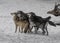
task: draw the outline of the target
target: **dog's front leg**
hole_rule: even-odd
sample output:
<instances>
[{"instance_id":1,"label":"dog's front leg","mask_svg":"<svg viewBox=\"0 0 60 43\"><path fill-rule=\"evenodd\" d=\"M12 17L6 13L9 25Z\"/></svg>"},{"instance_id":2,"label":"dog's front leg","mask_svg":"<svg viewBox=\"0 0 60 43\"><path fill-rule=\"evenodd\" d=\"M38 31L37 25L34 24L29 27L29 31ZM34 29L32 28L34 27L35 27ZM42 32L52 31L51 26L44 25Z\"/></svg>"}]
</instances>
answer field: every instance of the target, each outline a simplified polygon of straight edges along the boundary
<instances>
[{"instance_id":1,"label":"dog's front leg","mask_svg":"<svg viewBox=\"0 0 60 43\"><path fill-rule=\"evenodd\" d=\"M23 31L23 27L21 27L21 34Z\"/></svg>"},{"instance_id":2,"label":"dog's front leg","mask_svg":"<svg viewBox=\"0 0 60 43\"><path fill-rule=\"evenodd\" d=\"M20 25L19 27L19 33L20 31Z\"/></svg>"},{"instance_id":3,"label":"dog's front leg","mask_svg":"<svg viewBox=\"0 0 60 43\"><path fill-rule=\"evenodd\" d=\"M18 26L16 24L15 34L17 32L17 28Z\"/></svg>"},{"instance_id":4,"label":"dog's front leg","mask_svg":"<svg viewBox=\"0 0 60 43\"><path fill-rule=\"evenodd\" d=\"M35 27L35 33L37 33L37 29L39 28Z\"/></svg>"}]
</instances>

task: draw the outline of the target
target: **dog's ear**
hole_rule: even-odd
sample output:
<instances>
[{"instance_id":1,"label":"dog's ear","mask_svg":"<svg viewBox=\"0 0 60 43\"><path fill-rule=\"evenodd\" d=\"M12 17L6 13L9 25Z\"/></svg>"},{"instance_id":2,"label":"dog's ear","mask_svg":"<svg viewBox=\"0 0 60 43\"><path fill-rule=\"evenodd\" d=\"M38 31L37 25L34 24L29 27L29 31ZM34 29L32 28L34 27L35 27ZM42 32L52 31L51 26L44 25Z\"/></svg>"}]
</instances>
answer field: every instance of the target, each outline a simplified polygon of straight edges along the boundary
<instances>
[{"instance_id":1,"label":"dog's ear","mask_svg":"<svg viewBox=\"0 0 60 43\"><path fill-rule=\"evenodd\" d=\"M13 15L13 13L9 13L12 15Z\"/></svg>"},{"instance_id":2,"label":"dog's ear","mask_svg":"<svg viewBox=\"0 0 60 43\"><path fill-rule=\"evenodd\" d=\"M18 13L15 12L13 13L9 13L12 15L16 15Z\"/></svg>"},{"instance_id":3,"label":"dog's ear","mask_svg":"<svg viewBox=\"0 0 60 43\"><path fill-rule=\"evenodd\" d=\"M22 11L17 11L18 14L24 14L24 12Z\"/></svg>"}]
</instances>

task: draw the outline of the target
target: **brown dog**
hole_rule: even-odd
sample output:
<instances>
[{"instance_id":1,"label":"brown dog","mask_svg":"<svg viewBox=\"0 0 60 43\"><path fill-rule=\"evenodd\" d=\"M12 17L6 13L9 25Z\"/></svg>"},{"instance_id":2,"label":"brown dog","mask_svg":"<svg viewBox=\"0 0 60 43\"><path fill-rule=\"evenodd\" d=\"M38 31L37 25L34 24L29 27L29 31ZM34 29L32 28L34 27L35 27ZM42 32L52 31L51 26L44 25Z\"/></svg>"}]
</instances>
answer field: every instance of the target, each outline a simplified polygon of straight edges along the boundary
<instances>
[{"instance_id":1,"label":"brown dog","mask_svg":"<svg viewBox=\"0 0 60 43\"><path fill-rule=\"evenodd\" d=\"M25 20L24 21L19 19L19 17L18 17L16 12L10 14L13 15L14 15L13 18L16 28L15 32L17 32L17 28L19 27L19 33L20 31L20 26L21 28L21 32L22 32L26 33L27 31L28 29L29 31L29 22Z\"/></svg>"}]
</instances>

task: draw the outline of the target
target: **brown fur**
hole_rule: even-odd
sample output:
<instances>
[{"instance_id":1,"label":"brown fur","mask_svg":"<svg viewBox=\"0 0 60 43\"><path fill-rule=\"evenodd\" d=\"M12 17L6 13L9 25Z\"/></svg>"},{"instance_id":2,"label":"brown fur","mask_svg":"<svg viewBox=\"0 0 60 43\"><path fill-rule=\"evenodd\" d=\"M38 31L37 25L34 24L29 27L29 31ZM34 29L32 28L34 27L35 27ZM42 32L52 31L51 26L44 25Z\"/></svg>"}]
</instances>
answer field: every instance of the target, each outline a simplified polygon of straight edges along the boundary
<instances>
[{"instance_id":1,"label":"brown fur","mask_svg":"<svg viewBox=\"0 0 60 43\"><path fill-rule=\"evenodd\" d=\"M49 14L51 14L55 16L60 16L60 9L57 7L60 6L60 4L56 4L55 2L55 6L53 10L46 12Z\"/></svg>"},{"instance_id":2,"label":"brown fur","mask_svg":"<svg viewBox=\"0 0 60 43\"><path fill-rule=\"evenodd\" d=\"M20 19L18 22L18 19L16 15L14 15L13 19L15 24L16 28L15 32L17 32L17 28L19 27L19 31L20 33L20 28L21 26L21 31L25 33L26 33L29 27L29 22L25 20L24 21L20 21ZM16 13L11 13L11 15L12 15Z\"/></svg>"}]
</instances>

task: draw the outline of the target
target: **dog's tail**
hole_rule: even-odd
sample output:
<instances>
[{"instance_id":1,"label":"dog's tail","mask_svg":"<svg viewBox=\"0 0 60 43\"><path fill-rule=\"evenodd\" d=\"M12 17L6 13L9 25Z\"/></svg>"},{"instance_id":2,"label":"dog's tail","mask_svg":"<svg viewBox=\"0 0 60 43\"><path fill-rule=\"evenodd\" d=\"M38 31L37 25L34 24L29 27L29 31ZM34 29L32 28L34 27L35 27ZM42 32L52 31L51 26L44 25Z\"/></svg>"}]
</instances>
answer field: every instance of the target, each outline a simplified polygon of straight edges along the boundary
<instances>
[{"instance_id":1,"label":"dog's tail","mask_svg":"<svg viewBox=\"0 0 60 43\"><path fill-rule=\"evenodd\" d=\"M46 21L49 21L51 18L51 16L47 16L49 17L45 18Z\"/></svg>"},{"instance_id":2,"label":"dog's tail","mask_svg":"<svg viewBox=\"0 0 60 43\"><path fill-rule=\"evenodd\" d=\"M56 24L54 22L50 21L51 17L51 16L48 17L44 19L51 25L55 27L56 27Z\"/></svg>"},{"instance_id":3,"label":"dog's tail","mask_svg":"<svg viewBox=\"0 0 60 43\"><path fill-rule=\"evenodd\" d=\"M56 25L60 25L60 23L55 23Z\"/></svg>"},{"instance_id":4,"label":"dog's tail","mask_svg":"<svg viewBox=\"0 0 60 43\"><path fill-rule=\"evenodd\" d=\"M48 21L49 24L55 27L56 27L56 24L54 22L50 21Z\"/></svg>"}]
</instances>

